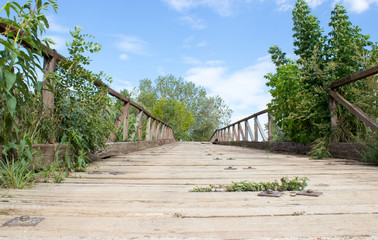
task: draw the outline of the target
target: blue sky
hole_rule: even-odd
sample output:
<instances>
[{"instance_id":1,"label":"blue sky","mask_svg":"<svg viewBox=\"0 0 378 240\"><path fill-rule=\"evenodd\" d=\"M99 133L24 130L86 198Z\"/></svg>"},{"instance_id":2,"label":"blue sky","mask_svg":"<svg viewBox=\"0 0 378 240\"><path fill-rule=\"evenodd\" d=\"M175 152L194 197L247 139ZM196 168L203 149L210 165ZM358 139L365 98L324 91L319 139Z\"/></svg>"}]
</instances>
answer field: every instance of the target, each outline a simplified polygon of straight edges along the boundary
<instances>
[{"instance_id":1,"label":"blue sky","mask_svg":"<svg viewBox=\"0 0 378 240\"><path fill-rule=\"evenodd\" d=\"M232 122L265 108L271 99L263 77L266 73L275 71L267 51L271 45L277 45L291 56L293 51L292 38L292 21L291 10L296 0L107 0L57 0L60 7L58 14L48 13L50 28L45 36L53 39L57 44L53 47L66 56L65 42L70 40L69 31L78 25L83 28L82 32L93 35L96 41L103 46L101 53L93 54L90 69L95 72L103 71L113 78L112 88L118 91L125 88L130 90L138 86L139 80L146 78L153 80L160 75L172 74L205 87L211 95L220 95L233 110ZM347 9L352 23L362 28L364 34L370 34L371 40L378 41L378 0L341 0L337 1L313 0L308 2L319 19L326 32L331 10L336 2L342 3Z\"/></svg>"}]
</instances>

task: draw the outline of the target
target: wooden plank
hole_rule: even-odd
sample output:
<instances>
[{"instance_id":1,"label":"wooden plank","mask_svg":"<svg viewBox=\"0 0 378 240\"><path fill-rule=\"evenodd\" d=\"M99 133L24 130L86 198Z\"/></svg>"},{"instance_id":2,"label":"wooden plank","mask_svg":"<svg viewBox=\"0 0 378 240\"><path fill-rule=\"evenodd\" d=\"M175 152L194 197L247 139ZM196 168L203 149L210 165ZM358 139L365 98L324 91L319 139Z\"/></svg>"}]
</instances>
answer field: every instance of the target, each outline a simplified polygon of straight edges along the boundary
<instances>
[{"instance_id":1,"label":"wooden plank","mask_svg":"<svg viewBox=\"0 0 378 240\"><path fill-rule=\"evenodd\" d=\"M249 138L248 133L249 135L248 129L248 125L247 127L248 121L249 120L245 121L244 126L245 136L246 140L244 141L248 141L248 136Z\"/></svg>"},{"instance_id":2,"label":"wooden plank","mask_svg":"<svg viewBox=\"0 0 378 240\"><path fill-rule=\"evenodd\" d=\"M269 142L273 141L273 121L270 115L268 113L268 141L271 141Z\"/></svg>"},{"instance_id":3,"label":"wooden plank","mask_svg":"<svg viewBox=\"0 0 378 240\"><path fill-rule=\"evenodd\" d=\"M376 66L375 66L366 70L356 73L341 79L335 82L330 85L331 90L335 90L334 89L351 83L362 79L365 78L378 74L378 65Z\"/></svg>"},{"instance_id":4,"label":"wooden plank","mask_svg":"<svg viewBox=\"0 0 378 240\"><path fill-rule=\"evenodd\" d=\"M254 137L250 126L248 121L244 122L246 123L246 128L250 136L251 141L255 140L253 139Z\"/></svg>"},{"instance_id":5,"label":"wooden plank","mask_svg":"<svg viewBox=\"0 0 378 240\"><path fill-rule=\"evenodd\" d=\"M143 139L142 133L143 123L143 111L141 111L142 115L141 113L140 119L138 125L138 141L142 141Z\"/></svg>"},{"instance_id":6,"label":"wooden plank","mask_svg":"<svg viewBox=\"0 0 378 240\"><path fill-rule=\"evenodd\" d=\"M151 138L152 140L156 140L156 122L157 122L154 118L153 120L151 134Z\"/></svg>"},{"instance_id":7,"label":"wooden plank","mask_svg":"<svg viewBox=\"0 0 378 240\"><path fill-rule=\"evenodd\" d=\"M341 96L338 92L331 90L329 93L330 95L346 108L354 115L372 129L372 130L377 131L378 131L378 124L358 107L349 102Z\"/></svg>"},{"instance_id":8,"label":"wooden plank","mask_svg":"<svg viewBox=\"0 0 378 240\"><path fill-rule=\"evenodd\" d=\"M110 134L109 139L110 142L114 142L115 140L115 133L117 133L118 130L122 123L126 117L127 114L128 116L129 108L130 104L128 103L126 104L124 104L123 108L121 110L120 116L116 119L115 124L115 132L113 132Z\"/></svg>"},{"instance_id":9,"label":"wooden plank","mask_svg":"<svg viewBox=\"0 0 378 240\"><path fill-rule=\"evenodd\" d=\"M143 111L140 111L137 116L137 119L134 125L134 127L135 131L133 132L131 137L131 141L134 141L135 136L138 132L138 130L139 122L140 122L143 115Z\"/></svg>"},{"instance_id":10,"label":"wooden plank","mask_svg":"<svg viewBox=\"0 0 378 240\"><path fill-rule=\"evenodd\" d=\"M56 71L57 61L57 53L54 49L53 54L53 56L48 58L46 56L44 59L44 66L43 87L43 93L42 91L43 102L45 106L45 110L49 116L52 112L54 108L54 82L49 78L50 76L51 78L50 73L54 73Z\"/></svg>"},{"instance_id":11,"label":"wooden plank","mask_svg":"<svg viewBox=\"0 0 378 240\"><path fill-rule=\"evenodd\" d=\"M262 126L259 121L257 116L256 115L255 120L256 123L261 136L262 136L263 140L263 141L267 141L267 137L264 131Z\"/></svg>"},{"instance_id":12,"label":"wooden plank","mask_svg":"<svg viewBox=\"0 0 378 240\"><path fill-rule=\"evenodd\" d=\"M147 120L146 131L146 139L147 141L151 141L152 140L151 135L151 119L149 116Z\"/></svg>"},{"instance_id":13,"label":"wooden plank","mask_svg":"<svg viewBox=\"0 0 378 240\"><path fill-rule=\"evenodd\" d=\"M334 98L330 96L329 97L329 107L330 113L331 127L332 131L335 131L337 128L337 120L336 107L336 103Z\"/></svg>"},{"instance_id":14,"label":"wooden plank","mask_svg":"<svg viewBox=\"0 0 378 240\"><path fill-rule=\"evenodd\" d=\"M230 141L235 141L236 135L236 130L235 125L232 125L232 140Z\"/></svg>"},{"instance_id":15,"label":"wooden plank","mask_svg":"<svg viewBox=\"0 0 378 240\"><path fill-rule=\"evenodd\" d=\"M255 142L258 142L258 129L257 120L257 116L255 116L254 119L254 128Z\"/></svg>"},{"instance_id":16,"label":"wooden plank","mask_svg":"<svg viewBox=\"0 0 378 240\"><path fill-rule=\"evenodd\" d=\"M237 128L237 131L236 140L239 141L241 140L241 133L240 124L239 122L236 126L235 124L235 128Z\"/></svg>"},{"instance_id":17,"label":"wooden plank","mask_svg":"<svg viewBox=\"0 0 378 240\"><path fill-rule=\"evenodd\" d=\"M126 103L126 105L128 105L126 113L124 117L123 124L123 140L126 141L128 137L129 127L129 115L130 103Z\"/></svg>"},{"instance_id":18,"label":"wooden plank","mask_svg":"<svg viewBox=\"0 0 378 240\"><path fill-rule=\"evenodd\" d=\"M160 122L158 122L156 129L156 134L155 138L156 140L160 140L161 139L160 136L160 127L162 123Z\"/></svg>"}]
</instances>

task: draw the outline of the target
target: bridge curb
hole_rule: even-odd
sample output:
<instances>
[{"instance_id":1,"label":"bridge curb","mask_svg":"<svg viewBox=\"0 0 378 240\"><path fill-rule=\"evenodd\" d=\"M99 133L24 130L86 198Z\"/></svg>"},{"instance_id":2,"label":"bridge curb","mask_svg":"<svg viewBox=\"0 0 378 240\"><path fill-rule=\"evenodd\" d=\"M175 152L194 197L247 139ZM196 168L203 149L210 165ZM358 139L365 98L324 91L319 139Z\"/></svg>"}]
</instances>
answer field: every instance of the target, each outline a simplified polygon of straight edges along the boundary
<instances>
[{"instance_id":1,"label":"bridge curb","mask_svg":"<svg viewBox=\"0 0 378 240\"><path fill-rule=\"evenodd\" d=\"M226 145L239 146L251 148L271 151L276 152L285 152L295 154L307 155L311 150L311 144L304 144L289 142L258 142L242 141L224 142L218 141L213 143L215 144ZM332 156L336 158L341 158L355 160L361 160L362 158L361 154L367 150L363 144L355 143L330 143L329 150Z\"/></svg>"}]
</instances>

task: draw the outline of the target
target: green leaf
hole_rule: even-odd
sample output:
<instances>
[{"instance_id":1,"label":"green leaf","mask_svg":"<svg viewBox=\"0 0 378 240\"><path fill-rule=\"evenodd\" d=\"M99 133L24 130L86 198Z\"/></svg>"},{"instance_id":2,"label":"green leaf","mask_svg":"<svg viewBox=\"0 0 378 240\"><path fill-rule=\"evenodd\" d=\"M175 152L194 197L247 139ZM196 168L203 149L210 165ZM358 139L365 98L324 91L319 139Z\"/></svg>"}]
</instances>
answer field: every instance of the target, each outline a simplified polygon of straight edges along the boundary
<instances>
[{"instance_id":1,"label":"green leaf","mask_svg":"<svg viewBox=\"0 0 378 240\"><path fill-rule=\"evenodd\" d=\"M7 91L11 91L10 90L14 85L16 81L17 77L17 75L16 74L11 72L7 70L5 70L4 75L5 73L6 87Z\"/></svg>"},{"instance_id":2,"label":"green leaf","mask_svg":"<svg viewBox=\"0 0 378 240\"><path fill-rule=\"evenodd\" d=\"M10 95L7 95L6 98L7 106L10 113L12 115L14 114L16 110L17 100L14 96Z\"/></svg>"}]
</instances>

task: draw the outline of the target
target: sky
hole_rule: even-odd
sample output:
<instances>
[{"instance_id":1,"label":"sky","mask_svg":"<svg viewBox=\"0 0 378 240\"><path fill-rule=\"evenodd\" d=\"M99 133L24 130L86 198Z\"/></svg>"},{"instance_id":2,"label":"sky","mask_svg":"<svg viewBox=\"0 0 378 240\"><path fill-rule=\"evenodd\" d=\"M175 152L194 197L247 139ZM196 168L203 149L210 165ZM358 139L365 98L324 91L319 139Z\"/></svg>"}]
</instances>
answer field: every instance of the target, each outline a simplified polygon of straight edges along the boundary
<instances>
[{"instance_id":1,"label":"sky","mask_svg":"<svg viewBox=\"0 0 378 240\"><path fill-rule=\"evenodd\" d=\"M293 57L292 20L291 13L295 0L106 0L58 0L59 7L57 15L52 11L47 13L50 24L50 28L44 36L53 39L56 43L54 48L67 57L65 42L70 41L69 31L78 26L82 27L82 33L93 35L95 41L102 45L102 52L91 55L92 61L89 69L96 73L103 71L114 79L110 87L118 91L125 89L131 90L138 85L140 80L147 78L153 80L160 76L171 74L204 87L210 95L219 95L233 111L232 122L264 109L271 99L264 75L275 70L268 53L269 47L277 45L291 57ZM362 33L370 35L372 41L378 41L378 0L308 0L313 13L318 17L325 32L329 31L328 26L331 10L337 2L345 6L352 23L362 28Z\"/></svg>"}]
</instances>

